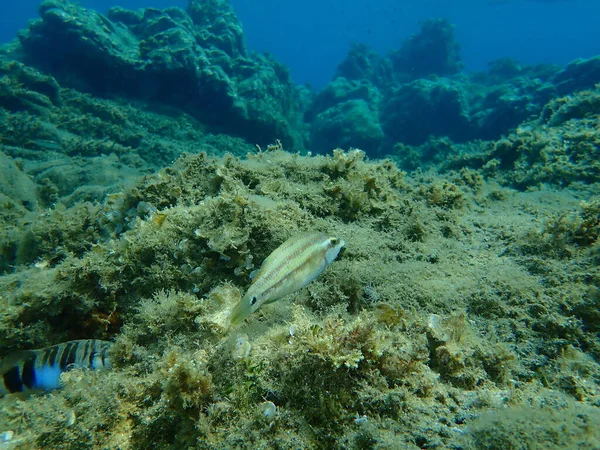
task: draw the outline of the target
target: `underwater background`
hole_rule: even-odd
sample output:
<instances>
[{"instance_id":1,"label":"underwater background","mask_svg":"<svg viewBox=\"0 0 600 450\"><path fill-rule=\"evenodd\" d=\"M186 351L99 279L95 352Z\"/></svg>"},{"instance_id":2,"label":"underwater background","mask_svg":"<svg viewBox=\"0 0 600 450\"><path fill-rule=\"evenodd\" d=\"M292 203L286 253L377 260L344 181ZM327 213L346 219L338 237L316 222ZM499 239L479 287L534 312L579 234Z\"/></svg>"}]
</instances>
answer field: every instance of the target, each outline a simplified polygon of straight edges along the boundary
<instances>
[{"instance_id":1,"label":"underwater background","mask_svg":"<svg viewBox=\"0 0 600 450\"><path fill-rule=\"evenodd\" d=\"M300 2L272 0L231 0L231 4L244 29L244 35L248 48L254 51L271 53L290 70L292 78L296 84L310 83L315 89L320 89L331 80L339 63L345 56L352 43L366 44L376 52L384 54L400 46L403 41L418 31L421 21L431 18L444 18L456 26L456 34L461 46L461 57L467 71L485 71L489 62L504 57L511 57L523 64L553 63L563 65L576 58L589 58L600 53L597 18L600 14L600 3L593 0L461 0L457 1L425 0L415 2L392 0L371 1L367 0L307 0ZM37 17L39 0L25 0L17 2L4 2L0 7L0 43L12 40L19 29L25 28L28 20ZM187 7L187 0L130 0L118 2L107 0L81 0L79 5L105 13L114 5L129 9L148 8Z\"/></svg>"},{"instance_id":2,"label":"underwater background","mask_svg":"<svg viewBox=\"0 0 600 450\"><path fill-rule=\"evenodd\" d=\"M423 2L261 2L216 0L110 3L49 0L1 5L0 51L0 449L419 449L600 449L600 34L596 25L600 4L587 0ZM325 238L336 251L318 271L297 274ZM288 294L270 303L259 284L273 275ZM235 307L260 300L260 310ZM288 242L301 243L304 252L291 252Z\"/></svg>"}]
</instances>

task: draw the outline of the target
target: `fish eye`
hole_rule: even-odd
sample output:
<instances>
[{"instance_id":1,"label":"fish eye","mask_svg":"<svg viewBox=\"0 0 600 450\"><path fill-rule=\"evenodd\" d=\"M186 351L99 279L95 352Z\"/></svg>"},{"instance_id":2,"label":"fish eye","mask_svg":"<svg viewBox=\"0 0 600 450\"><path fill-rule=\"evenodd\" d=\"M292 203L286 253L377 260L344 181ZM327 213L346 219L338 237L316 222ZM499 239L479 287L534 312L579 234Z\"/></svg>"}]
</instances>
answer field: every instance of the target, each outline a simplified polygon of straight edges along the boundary
<instances>
[{"instance_id":1,"label":"fish eye","mask_svg":"<svg viewBox=\"0 0 600 450\"><path fill-rule=\"evenodd\" d=\"M250 302L253 307L256 304L257 300L256 296L253 296Z\"/></svg>"},{"instance_id":2,"label":"fish eye","mask_svg":"<svg viewBox=\"0 0 600 450\"><path fill-rule=\"evenodd\" d=\"M330 245L334 246L338 244L339 240L336 238L331 238L330 241Z\"/></svg>"}]
</instances>

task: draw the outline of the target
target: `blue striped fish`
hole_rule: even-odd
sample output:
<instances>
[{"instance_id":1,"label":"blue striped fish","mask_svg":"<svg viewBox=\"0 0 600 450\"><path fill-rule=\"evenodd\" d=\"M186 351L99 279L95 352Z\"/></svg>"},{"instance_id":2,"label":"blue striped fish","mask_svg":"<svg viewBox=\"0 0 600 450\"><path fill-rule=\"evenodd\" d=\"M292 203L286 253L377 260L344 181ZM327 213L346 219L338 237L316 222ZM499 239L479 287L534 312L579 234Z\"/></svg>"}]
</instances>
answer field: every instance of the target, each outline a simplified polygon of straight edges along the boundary
<instances>
[{"instance_id":1,"label":"blue striped fish","mask_svg":"<svg viewBox=\"0 0 600 450\"><path fill-rule=\"evenodd\" d=\"M233 309L230 316L231 325L235 326L240 323L264 304L271 303L302 288L317 278L338 255L345 243L342 239L332 237L320 232L304 232L290 238L277 248L267 257L254 277L251 285L242 299Z\"/></svg>"},{"instance_id":2,"label":"blue striped fish","mask_svg":"<svg viewBox=\"0 0 600 450\"><path fill-rule=\"evenodd\" d=\"M60 374L74 368L80 368L96 370L111 367L111 363L107 353L112 343L107 341L91 339L84 339L65 342L43 349L19 351L9 355L0 361L0 397L7 394L18 393L27 393L57 389L61 387Z\"/></svg>"}]
</instances>

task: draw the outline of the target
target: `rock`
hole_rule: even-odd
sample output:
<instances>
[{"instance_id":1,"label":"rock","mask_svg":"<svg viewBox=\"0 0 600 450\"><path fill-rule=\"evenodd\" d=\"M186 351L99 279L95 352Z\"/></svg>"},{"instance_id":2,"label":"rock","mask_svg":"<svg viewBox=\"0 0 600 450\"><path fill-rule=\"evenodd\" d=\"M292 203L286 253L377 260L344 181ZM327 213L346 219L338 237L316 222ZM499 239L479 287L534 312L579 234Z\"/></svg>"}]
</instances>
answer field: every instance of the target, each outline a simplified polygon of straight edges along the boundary
<instances>
[{"instance_id":1,"label":"rock","mask_svg":"<svg viewBox=\"0 0 600 450\"><path fill-rule=\"evenodd\" d=\"M596 56L588 59L578 59L568 64L567 67L552 77L552 81L555 85L559 95L564 95L585 89L590 89L600 82L600 56Z\"/></svg>"},{"instance_id":2,"label":"rock","mask_svg":"<svg viewBox=\"0 0 600 450\"><path fill-rule=\"evenodd\" d=\"M212 46L223 51L232 57L241 56L246 56L246 51L243 39L243 32L241 24L232 10L228 0L190 0L187 12L195 25L206 31L200 34L200 42L202 47Z\"/></svg>"},{"instance_id":3,"label":"rock","mask_svg":"<svg viewBox=\"0 0 600 450\"><path fill-rule=\"evenodd\" d=\"M430 135L447 136L454 140L463 140L471 134L468 104L460 83L446 79L439 79L434 81L421 79L410 83L392 86L384 95L380 113L381 124L387 140L393 143L398 141L411 145L418 145L424 143Z\"/></svg>"},{"instance_id":4,"label":"rock","mask_svg":"<svg viewBox=\"0 0 600 450\"><path fill-rule=\"evenodd\" d=\"M14 112L26 110L41 113L43 113L55 106L60 106L61 100L59 86L54 78L41 74L32 68L16 61L12 61L0 60L0 100L3 108L9 111Z\"/></svg>"},{"instance_id":5,"label":"rock","mask_svg":"<svg viewBox=\"0 0 600 450\"><path fill-rule=\"evenodd\" d=\"M150 8L134 12L115 7L105 16L94 11L85 9L64 0L46 0L40 7L40 19L33 22L27 32L21 34L20 40L26 61L50 73L66 85L101 95L118 95L176 106L219 131L241 136L254 143L267 143L279 138L290 149L302 146L301 116L297 102L298 92L285 68L269 57L247 54L243 41L242 29L227 0L190 0L187 11L177 8L161 10Z\"/></svg>"},{"instance_id":6,"label":"rock","mask_svg":"<svg viewBox=\"0 0 600 450\"><path fill-rule=\"evenodd\" d=\"M423 22L420 32L412 36L404 42L400 49L393 51L390 55L395 77L402 80L412 80L432 75L438 75L442 76L455 74L461 71L463 67L460 57L460 47L455 37L454 26L444 19L429 19Z\"/></svg>"},{"instance_id":7,"label":"rock","mask_svg":"<svg viewBox=\"0 0 600 450\"><path fill-rule=\"evenodd\" d=\"M67 76L76 76L79 84L100 91L122 79L124 72L133 78L136 64L139 59L138 40L125 26L111 21L96 11L84 9L70 2L59 0L49 0L42 3L39 10L40 19L31 22L28 30L18 36L25 53L25 61L47 70L62 80Z\"/></svg>"},{"instance_id":8,"label":"rock","mask_svg":"<svg viewBox=\"0 0 600 450\"><path fill-rule=\"evenodd\" d=\"M14 202L17 207L24 207L29 210L33 210L37 204L36 187L33 181L15 164L14 160L1 151L0 154L0 199L4 204L3 208L5 208L7 202Z\"/></svg>"},{"instance_id":9,"label":"rock","mask_svg":"<svg viewBox=\"0 0 600 450\"><path fill-rule=\"evenodd\" d=\"M327 152L335 148L359 148L372 156L378 152L383 139L383 131L379 122L379 106L381 94L378 89L367 80L352 81L342 77L338 77L324 88L315 98L305 114L305 120L311 123L311 148L318 152Z\"/></svg>"},{"instance_id":10,"label":"rock","mask_svg":"<svg viewBox=\"0 0 600 450\"><path fill-rule=\"evenodd\" d=\"M376 155L384 137L376 112L370 109L369 104L362 99L346 100L334 106L317 115L312 128L311 140L314 150L321 152L326 152L333 148L359 148L371 155Z\"/></svg>"},{"instance_id":11,"label":"rock","mask_svg":"<svg viewBox=\"0 0 600 450\"><path fill-rule=\"evenodd\" d=\"M392 66L390 60L379 55L363 44L353 44L347 56L338 67L335 78L343 77L348 80L367 80L372 84L379 87L383 87L385 83L392 80Z\"/></svg>"},{"instance_id":12,"label":"rock","mask_svg":"<svg viewBox=\"0 0 600 450\"><path fill-rule=\"evenodd\" d=\"M484 139L495 139L534 115L539 114L543 106L556 92L537 79L523 78L502 84L487 86L482 97L482 101L471 101L470 105L473 128L473 138Z\"/></svg>"},{"instance_id":13,"label":"rock","mask_svg":"<svg viewBox=\"0 0 600 450\"><path fill-rule=\"evenodd\" d=\"M314 98L305 115L305 120L309 122L313 120L318 114L341 103L350 100L363 100L369 104L370 108L377 110L381 95L379 90L367 80L352 81L342 77L338 77L322 89Z\"/></svg>"}]
</instances>

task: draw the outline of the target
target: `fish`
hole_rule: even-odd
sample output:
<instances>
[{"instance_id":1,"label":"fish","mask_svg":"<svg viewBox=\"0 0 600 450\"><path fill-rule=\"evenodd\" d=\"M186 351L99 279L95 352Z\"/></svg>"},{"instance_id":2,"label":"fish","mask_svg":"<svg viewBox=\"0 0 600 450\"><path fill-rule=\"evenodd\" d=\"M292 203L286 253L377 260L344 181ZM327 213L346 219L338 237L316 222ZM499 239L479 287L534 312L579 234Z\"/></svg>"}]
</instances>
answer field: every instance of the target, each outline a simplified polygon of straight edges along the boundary
<instances>
[{"instance_id":1,"label":"fish","mask_svg":"<svg viewBox=\"0 0 600 450\"><path fill-rule=\"evenodd\" d=\"M236 326L265 304L274 302L306 286L320 275L330 263L334 261L345 244L344 240L319 232L304 232L290 238L277 248L265 259L260 268L253 278L252 283L241 300L233 309L230 316L230 322L232 326Z\"/></svg>"},{"instance_id":2,"label":"fish","mask_svg":"<svg viewBox=\"0 0 600 450\"><path fill-rule=\"evenodd\" d=\"M41 349L18 351L7 356L0 361L0 397L8 394L29 393L54 390L62 387L61 374L71 369L78 368L95 370L110 369L112 365L108 352L113 343L107 341L92 339L84 339L65 342Z\"/></svg>"}]
</instances>

